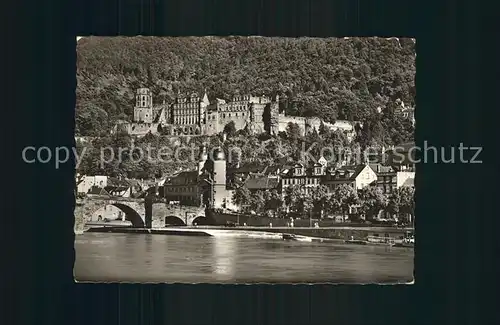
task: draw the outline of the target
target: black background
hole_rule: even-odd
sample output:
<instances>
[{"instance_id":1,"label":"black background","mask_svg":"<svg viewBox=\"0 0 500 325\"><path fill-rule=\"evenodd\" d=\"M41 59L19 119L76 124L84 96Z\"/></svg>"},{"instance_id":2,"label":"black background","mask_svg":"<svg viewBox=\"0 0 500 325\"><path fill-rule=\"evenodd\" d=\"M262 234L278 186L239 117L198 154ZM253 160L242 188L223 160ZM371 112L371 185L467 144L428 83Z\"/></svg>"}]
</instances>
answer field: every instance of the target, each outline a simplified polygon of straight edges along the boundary
<instances>
[{"instance_id":1,"label":"black background","mask_svg":"<svg viewBox=\"0 0 500 325\"><path fill-rule=\"evenodd\" d=\"M174 1L104 0L62 1L32 1L6 2L17 6L12 10L2 9L2 24L7 22L0 52L6 54L2 76L7 82L2 89L2 139L6 143L1 157L12 164L4 170L1 211L4 262L0 324L187 324L326 324L499 324L496 297L498 283L494 266L499 253L497 239L499 212L495 209L498 169L495 157L497 94L497 38L492 23L498 12L477 1L463 3L452 1L354 1L299 0L259 1L234 0L220 1L182 0ZM250 35L273 36L404 36L417 38L417 119L416 141L422 147L424 139L436 146L484 146L481 158L484 164L468 165L418 164L416 177L417 235L414 285L381 286L377 285L185 285L74 284L72 271L74 259L73 211L74 165L67 164L58 170L47 164L23 164L20 151L26 146L74 146L76 36L95 35Z\"/></svg>"}]
</instances>

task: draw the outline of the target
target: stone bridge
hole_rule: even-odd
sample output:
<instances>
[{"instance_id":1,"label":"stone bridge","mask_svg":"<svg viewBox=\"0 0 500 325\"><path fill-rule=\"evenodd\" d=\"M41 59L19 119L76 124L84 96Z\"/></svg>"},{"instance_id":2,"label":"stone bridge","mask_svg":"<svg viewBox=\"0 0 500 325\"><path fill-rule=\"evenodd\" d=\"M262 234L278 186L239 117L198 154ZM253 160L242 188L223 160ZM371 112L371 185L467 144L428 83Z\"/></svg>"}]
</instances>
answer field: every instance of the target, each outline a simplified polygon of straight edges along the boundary
<instances>
[{"instance_id":1,"label":"stone bridge","mask_svg":"<svg viewBox=\"0 0 500 325\"><path fill-rule=\"evenodd\" d=\"M124 219L130 221L134 227L147 227L146 216L146 208L144 199L138 199L117 197L101 196L87 196L84 200L77 200L74 213L76 220L82 220L84 223L93 221L99 211L108 206L114 206L121 210L124 214ZM206 220L205 215L205 210L203 207L191 206L180 206L172 205L162 202L152 203L151 214L151 227L163 227L166 225L185 225L190 226L195 223L200 224L204 224Z\"/></svg>"}]
</instances>

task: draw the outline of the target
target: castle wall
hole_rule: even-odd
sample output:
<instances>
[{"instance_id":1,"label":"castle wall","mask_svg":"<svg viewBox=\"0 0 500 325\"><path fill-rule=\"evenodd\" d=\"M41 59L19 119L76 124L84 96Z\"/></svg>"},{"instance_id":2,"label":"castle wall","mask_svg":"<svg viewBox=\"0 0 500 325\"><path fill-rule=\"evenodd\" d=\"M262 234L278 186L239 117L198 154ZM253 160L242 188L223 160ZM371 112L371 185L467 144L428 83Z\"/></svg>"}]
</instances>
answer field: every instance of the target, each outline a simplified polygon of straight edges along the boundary
<instances>
[{"instance_id":1,"label":"castle wall","mask_svg":"<svg viewBox=\"0 0 500 325\"><path fill-rule=\"evenodd\" d=\"M153 109L151 108L145 108L135 107L134 110L134 121L136 122L140 122L151 123L153 120Z\"/></svg>"},{"instance_id":2,"label":"castle wall","mask_svg":"<svg viewBox=\"0 0 500 325\"><path fill-rule=\"evenodd\" d=\"M301 131L301 135L305 135L306 123L306 118L302 117L288 116L280 116L278 122L278 132L286 132L289 123L294 123L298 125Z\"/></svg>"},{"instance_id":3,"label":"castle wall","mask_svg":"<svg viewBox=\"0 0 500 325\"><path fill-rule=\"evenodd\" d=\"M286 132L287 127L289 123L296 123L299 127L301 131L301 135L305 135L307 131L308 132L312 131L315 128L318 132L322 122L321 118L315 118L317 117L310 118L291 116L285 116L280 114L278 120L278 132ZM354 124L356 123L349 121L339 120L334 123L323 122L324 126L328 128L333 131L337 131L338 130L343 131L346 133L348 140L352 140L355 136L355 131Z\"/></svg>"},{"instance_id":4,"label":"castle wall","mask_svg":"<svg viewBox=\"0 0 500 325\"><path fill-rule=\"evenodd\" d=\"M231 111L223 113L219 113L219 119L218 117L219 126L219 130L222 131L226 125L232 121L235 125L236 130L240 130L244 128L246 125L249 119L249 112L247 111L243 111L229 112Z\"/></svg>"},{"instance_id":5,"label":"castle wall","mask_svg":"<svg viewBox=\"0 0 500 325\"><path fill-rule=\"evenodd\" d=\"M172 135L201 135L202 133L202 129L199 125L195 124L185 125L180 125L170 124L172 125L168 125L171 129L172 131Z\"/></svg>"},{"instance_id":6,"label":"castle wall","mask_svg":"<svg viewBox=\"0 0 500 325\"><path fill-rule=\"evenodd\" d=\"M128 126L128 133L131 135L144 135L150 132L154 134L159 132L158 131L158 127L159 123L130 123Z\"/></svg>"}]
</instances>

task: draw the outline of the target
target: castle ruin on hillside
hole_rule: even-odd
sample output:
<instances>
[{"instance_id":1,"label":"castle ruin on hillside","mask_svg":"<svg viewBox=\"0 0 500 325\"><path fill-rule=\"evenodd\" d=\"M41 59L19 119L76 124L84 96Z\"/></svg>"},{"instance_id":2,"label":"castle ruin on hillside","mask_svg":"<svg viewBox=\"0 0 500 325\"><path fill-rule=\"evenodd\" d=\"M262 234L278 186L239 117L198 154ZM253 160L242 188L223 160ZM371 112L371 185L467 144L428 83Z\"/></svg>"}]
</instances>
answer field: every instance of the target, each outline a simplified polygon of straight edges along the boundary
<instances>
[{"instance_id":1,"label":"castle ruin on hillside","mask_svg":"<svg viewBox=\"0 0 500 325\"><path fill-rule=\"evenodd\" d=\"M152 91L147 88L139 88L136 92L136 98L134 110L133 122L120 122L114 127L113 132L124 131L131 135L141 136L150 133L176 136L203 135L214 135L222 132L228 123L234 122L236 130L246 129L253 133L264 133L275 134L286 130L289 123L296 123L304 134L313 129L318 130L321 123L333 130L343 130L349 138L354 138L356 122L346 121L336 121L334 124L323 122L318 118L313 118L286 116L284 112L279 112L279 95L272 99L266 96L237 95L228 102L218 98L210 103L206 91L201 95L195 92L188 96L178 95L172 104L163 103L159 105L154 105Z\"/></svg>"}]
</instances>

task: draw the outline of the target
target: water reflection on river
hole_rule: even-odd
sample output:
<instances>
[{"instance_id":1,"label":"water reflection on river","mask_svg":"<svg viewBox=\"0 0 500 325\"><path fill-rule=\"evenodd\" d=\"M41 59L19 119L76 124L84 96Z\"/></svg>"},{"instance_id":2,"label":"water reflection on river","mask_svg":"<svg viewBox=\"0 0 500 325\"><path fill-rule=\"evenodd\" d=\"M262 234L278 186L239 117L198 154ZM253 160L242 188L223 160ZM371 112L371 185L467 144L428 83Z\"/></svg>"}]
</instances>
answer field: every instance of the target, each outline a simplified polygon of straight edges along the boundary
<instances>
[{"instance_id":1,"label":"water reflection on river","mask_svg":"<svg viewBox=\"0 0 500 325\"><path fill-rule=\"evenodd\" d=\"M198 283L203 282L235 283L256 282L340 282L348 283L408 282L413 279L413 249L346 245L341 244L293 242L265 239L226 237L193 237L135 234L86 233L76 237L75 247L76 251L75 276L78 281L170 282Z\"/></svg>"}]
</instances>

